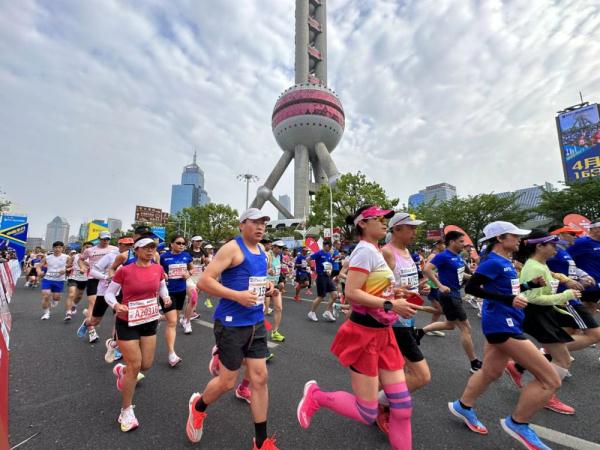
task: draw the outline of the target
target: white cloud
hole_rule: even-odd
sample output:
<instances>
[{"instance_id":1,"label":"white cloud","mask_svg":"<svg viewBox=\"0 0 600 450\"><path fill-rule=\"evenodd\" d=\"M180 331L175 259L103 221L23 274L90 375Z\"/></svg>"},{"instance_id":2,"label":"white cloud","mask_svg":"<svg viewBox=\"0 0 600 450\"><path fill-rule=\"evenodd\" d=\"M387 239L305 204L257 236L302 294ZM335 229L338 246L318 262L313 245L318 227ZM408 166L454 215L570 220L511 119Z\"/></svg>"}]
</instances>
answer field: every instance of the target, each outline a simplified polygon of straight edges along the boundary
<instances>
[{"instance_id":1,"label":"white cloud","mask_svg":"<svg viewBox=\"0 0 600 450\"><path fill-rule=\"evenodd\" d=\"M264 179L280 154L269 127L272 108L279 93L293 83L294 2L281 0L201 2L40 2L3 2L0 9L0 126L4 178L0 186L30 216L32 235L42 235L46 223L56 215L67 216L74 232L82 218L118 217L130 223L135 203L169 208L171 184L178 183L182 166L188 163L194 148L199 149L199 162L206 173L206 187L213 200L242 208L245 196L243 184L235 181L235 175L249 170ZM339 93L346 111L348 129L333 157L343 172L361 170L402 200L425 185L446 181L457 185L460 194L507 190L562 178L553 119L556 110L577 102L579 89L593 102L600 87L600 10L594 0L548 1L380 1L338 0L329 2L329 85ZM276 189L276 194L292 193L291 170Z\"/></svg>"}]
</instances>

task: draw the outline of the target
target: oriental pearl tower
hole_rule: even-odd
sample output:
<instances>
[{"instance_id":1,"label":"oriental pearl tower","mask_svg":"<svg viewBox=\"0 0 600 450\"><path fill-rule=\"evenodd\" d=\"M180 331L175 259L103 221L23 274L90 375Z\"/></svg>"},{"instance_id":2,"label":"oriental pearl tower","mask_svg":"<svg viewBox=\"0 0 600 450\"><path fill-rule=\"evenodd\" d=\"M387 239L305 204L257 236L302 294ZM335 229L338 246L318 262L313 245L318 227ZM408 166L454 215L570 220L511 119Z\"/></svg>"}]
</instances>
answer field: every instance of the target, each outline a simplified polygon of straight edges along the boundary
<instances>
[{"instance_id":1,"label":"oriental pearl tower","mask_svg":"<svg viewBox=\"0 0 600 450\"><path fill-rule=\"evenodd\" d=\"M309 214L310 195L315 193L319 185L328 183L333 184L340 175L330 155L342 137L345 124L345 117L342 105L335 92L327 87L327 45L326 0L296 0L295 25L295 85L284 91L277 100L272 115L272 128L276 141L284 152L263 185L258 188L256 197L251 206L260 209L268 199L286 218L305 218ZM292 161L294 161L294 215L273 196L273 190ZM310 172L312 167L315 182L311 181Z\"/></svg>"}]
</instances>

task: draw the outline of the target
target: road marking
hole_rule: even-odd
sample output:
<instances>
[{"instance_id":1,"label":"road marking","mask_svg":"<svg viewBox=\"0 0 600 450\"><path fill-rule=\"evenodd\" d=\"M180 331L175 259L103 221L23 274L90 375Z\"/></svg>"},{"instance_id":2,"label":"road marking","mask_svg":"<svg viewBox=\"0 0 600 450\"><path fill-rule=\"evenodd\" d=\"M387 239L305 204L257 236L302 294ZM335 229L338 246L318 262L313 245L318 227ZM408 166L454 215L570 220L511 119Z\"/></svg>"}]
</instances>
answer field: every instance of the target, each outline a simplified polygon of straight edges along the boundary
<instances>
[{"instance_id":1,"label":"road marking","mask_svg":"<svg viewBox=\"0 0 600 450\"><path fill-rule=\"evenodd\" d=\"M595 443L548 428L539 425L531 424L531 426L540 438L571 448L578 450L600 450L600 444Z\"/></svg>"},{"instance_id":2,"label":"road marking","mask_svg":"<svg viewBox=\"0 0 600 450\"><path fill-rule=\"evenodd\" d=\"M196 319L194 319L193 322L197 323L205 327L213 329L213 323L202 320ZM280 344L269 341L267 341L267 344L268 348L275 348Z\"/></svg>"}]
</instances>

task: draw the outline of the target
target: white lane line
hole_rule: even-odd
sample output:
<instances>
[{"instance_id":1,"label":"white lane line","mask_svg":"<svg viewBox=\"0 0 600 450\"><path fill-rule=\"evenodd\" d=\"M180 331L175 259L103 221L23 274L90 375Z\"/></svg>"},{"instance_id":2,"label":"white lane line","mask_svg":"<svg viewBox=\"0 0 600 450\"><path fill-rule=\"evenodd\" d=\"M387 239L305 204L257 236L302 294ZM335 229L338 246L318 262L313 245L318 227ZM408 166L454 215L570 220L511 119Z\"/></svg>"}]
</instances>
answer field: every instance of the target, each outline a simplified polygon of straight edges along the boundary
<instances>
[{"instance_id":1,"label":"white lane line","mask_svg":"<svg viewBox=\"0 0 600 450\"><path fill-rule=\"evenodd\" d=\"M571 448L578 450L600 450L600 444L595 443L548 428L539 425L531 424L531 426L540 438Z\"/></svg>"},{"instance_id":2,"label":"white lane line","mask_svg":"<svg viewBox=\"0 0 600 450\"><path fill-rule=\"evenodd\" d=\"M196 319L192 321L205 327L213 329L213 323L202 320ZM268 348L275 348L280 344L269 341L267 341L267 344Z\"/></svg>"}]
</instances>

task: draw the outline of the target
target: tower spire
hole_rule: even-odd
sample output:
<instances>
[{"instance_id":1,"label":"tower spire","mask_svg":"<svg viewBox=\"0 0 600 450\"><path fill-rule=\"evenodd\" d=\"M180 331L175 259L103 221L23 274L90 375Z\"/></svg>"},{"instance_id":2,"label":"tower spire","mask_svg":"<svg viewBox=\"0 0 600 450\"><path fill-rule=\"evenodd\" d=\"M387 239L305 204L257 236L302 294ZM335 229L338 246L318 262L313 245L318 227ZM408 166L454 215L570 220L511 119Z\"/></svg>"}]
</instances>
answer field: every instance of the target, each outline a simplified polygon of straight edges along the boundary
<instances>
[{"instance_id":1,"label":"tower spire","mask_svg":"<svg viewBox=\"0 0 600 450\"><path fill-rule=\"evenodd\" d=\"M197 154L196 150L194 150L193 163L195 166L197 163Z\"/></svg>"}]
</instances>

